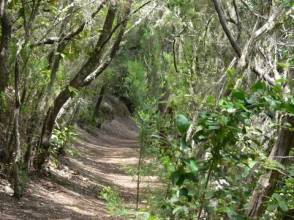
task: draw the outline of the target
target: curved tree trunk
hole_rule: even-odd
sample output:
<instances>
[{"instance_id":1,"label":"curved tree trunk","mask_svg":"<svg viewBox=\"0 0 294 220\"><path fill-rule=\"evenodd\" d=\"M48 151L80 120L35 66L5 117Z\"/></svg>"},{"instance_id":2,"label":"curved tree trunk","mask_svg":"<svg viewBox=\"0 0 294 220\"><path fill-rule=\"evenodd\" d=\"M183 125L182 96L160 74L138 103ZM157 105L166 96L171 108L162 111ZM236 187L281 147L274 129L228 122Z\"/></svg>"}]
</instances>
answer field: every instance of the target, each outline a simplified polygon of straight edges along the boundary
<instances>
[{"instance_id":1,"label":"curved tree trunk","mask_svg":"<svg viewBox=\"0 0 294 220\"><path fill-rule=\"evenodd\" d=\"M45 162L49 155L50 145L50 141L54 127L57 116L60 110L70 97L75 95L75 92L71 91L71 89L78 90L88 85L104 71L110 63L116 54L119 49L120 42L121 42L123 37L130 12L132 1L130 0L126 3L125 12L125 19L119 23L113 28L114 21L117 14L117 8L116 4L110 3L108 10L101 33L97 42L94 50L90 57L81 68L79 71L70 82L68 86L58 95L54 102L53 106L49 108L45 119L43 125L42 132L39 145L39 150L36 162L36 166L38 170L41 170ZM109 43L113 38L115 38L113 44L110 47L110 51L105 51L105 45ZM107 59L103 60L103 58L106 53L108 55ZM114 37L114 33L118 32L117 36ZM117 27L121 27L120 29Z\"/></svg>"},{"instance_id":2,"label":"curved tree trunk","mask_svg":"<svg viewBox=\"0 0 294 220\"><path fill-rule=\"evenodd\" d=\"M55 123L56 118L60 110L67 101L71 96L71 91L70 93L69 87L66 87L57 97L54 102L53 106L49 108L45 119L43 124L41 136L39 145L39 149L36 167L40 171L42 167L49 155L50 141Z\"/></svg>"},{"instance_id":3,"label":"curved tree trunk","mask_svg":"<svg viewBox=\"0 0 294 220\"><path fill-rule=\"evenodd\" d=\"M272 195L275 189L277 183L280 177L280 173L275 170L270 170L269 172L261 176L253 193L250 201L248 205L247 214L250 219L259 219L265 211L266 207L266 203ZM285 157L288 156L291 149L294 145L294 131L288 128L282 128L279 133L278 139L270 154L269 159L271 160L275 160L278 162L283 164L285 161ZM290 124L293 129L294 125L294 116L285 116L282 121L284 126L285 122L286 123Z\"/></svg>"}]
</instances>

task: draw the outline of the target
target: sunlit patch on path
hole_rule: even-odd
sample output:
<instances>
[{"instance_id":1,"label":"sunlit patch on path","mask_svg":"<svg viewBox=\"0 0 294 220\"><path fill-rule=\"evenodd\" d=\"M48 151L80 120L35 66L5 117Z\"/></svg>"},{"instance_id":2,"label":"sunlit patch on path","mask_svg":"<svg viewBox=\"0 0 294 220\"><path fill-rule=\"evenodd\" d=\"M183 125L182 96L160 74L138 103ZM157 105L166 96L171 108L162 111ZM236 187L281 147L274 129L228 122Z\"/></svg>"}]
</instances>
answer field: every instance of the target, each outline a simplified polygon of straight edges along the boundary
<instances>
[{"instance_id":1,"label":"sunlit patch on path","mask_svg":"<svg viewBox=\"0 0 294 220\"><path fill-rule=\"evenodd\" d=\"M7 191L7 182L3 183L0 188L0 219L118 219L114 217L110 217L105 205L99 196L104 186L116 187L125 201L132 204L135 204L136 186L136 181L134 177L129 175L125 172L124 166L129 165L136 165L138 162L139 150L138 145L138 129L132 120L124 118L118 118L107 124L101 129L90 129L82 128L77 126L76 131L78 135L73 144L74 149L78 152L76 156L67 156L61 159L61 165L57 168L51 167L51 175L44 179L34 178L31 180L23 198L19 201L13 200ZM146 187L149 181L157 181L157 177L144 177L142 181L142 187ZM6 191L3 187L6 186Z\"/></svg>"}]
</instances>

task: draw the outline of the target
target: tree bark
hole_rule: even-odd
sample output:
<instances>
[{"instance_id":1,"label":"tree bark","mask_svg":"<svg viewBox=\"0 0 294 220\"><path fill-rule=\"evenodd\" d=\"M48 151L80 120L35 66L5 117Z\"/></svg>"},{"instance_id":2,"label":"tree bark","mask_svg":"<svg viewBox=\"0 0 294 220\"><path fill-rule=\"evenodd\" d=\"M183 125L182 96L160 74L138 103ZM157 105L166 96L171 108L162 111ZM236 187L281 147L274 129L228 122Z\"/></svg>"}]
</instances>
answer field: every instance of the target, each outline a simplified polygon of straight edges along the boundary
<instances>
[{"instance_id":1,"label":"tree bark","mask_svg":"<svg viewBox=\"0 0 294 220\"><path fill-rule=\"evenodd\" d=\"M9 78L8 61L8 48L9 42L11 35L11 24L7 13L6 12L6 8L7 0L0 0L0 15L1 33L2 31L0 42L0 93L5 91L6 87L7 87Z\"/></svg>"},{"instance_id":2,"label":"tree bark","mask_svg":"<svg viewBox=\"0 0 294 220\"><path fill-rule=\"evenodd\" d=\"M106 88L106 84L104 84L101 89L99 93L97 101L95 107L94 111L93 116L94 119L98 117L100 108L105 92Z\"/></svg>"},{"instance_id":3,"label":"tree bark","mask_svg":"<svg viewBox=\"0 0 294 220\"><path fill-rule=\"evenodd\" d=\"M14 147L13 158L12 167L14 196L19 199L22 195L22 189L20 176L21 158L20 136L19 127L19 120L20 110L21 102L20 104L19 85L19 72L18 59L16 59L15 68L15 99L14 120L14 128L13 132L14 136Z\"/></svg>"},{"instance_id":4,"label":"tree bark","mask_svg":"<svg viewBox=\"0 0 294 220\"><path fill-rule=\"evenodd\" d=\"M259 219L265 211L266 207L266 203L272 195L275 189L277 182L280 177L280 173L275 170L270 170L265 174L261 176L253 193L247 209L247 214L250 219ZM271 152L269 158L270 160L274 160L282 164L285 162L285 157L288 156L291 149L294 145L294 131L288 128L282 127L279 133L278 139ZM292 129L294 126L294 116L285 116L282 121L283 124L287 123L291 125Z\"/></svg>"},{"instance_id":5,"label":"tree bark","mask_svg":"<svg viewBox=\"0 0 294 220\"><path fill-rule=\"evenodd\" d=\"M60 110L66 102L71 96L72 94L68 86L57 96L57 97L54 102L53 106L49 108L48 113L47 111L46 117L43 124L41 136L39 146L38 153L38 157L36 162L36 166L37 170L41 170L43 165L48 157L49 155L50 141L55 123L56 118Z\"/></svg>"},{"instance_id":6,"label":"tree bark","mask_svg":"<svg viewBox=\"0 0 294 220\"><path fill-rule=\"evenodd\" d=\"M26 143L27 147L26 151L24 155L24 168L27 173L31 172L30 171L32 159L32 153L37 145L37 143L38 139L35 136L36 133L38 133L40 125L41 120L39 116L39 112L38 109L40 108L40 104L37 100L35 104L35 105L33 108L31 117L29 119L29 124L27 127L26 134L27 138ZM36 98L38 100L42 100L41 99L45 90L45 87L39 94Z\"/></svg>"}]
</instances>

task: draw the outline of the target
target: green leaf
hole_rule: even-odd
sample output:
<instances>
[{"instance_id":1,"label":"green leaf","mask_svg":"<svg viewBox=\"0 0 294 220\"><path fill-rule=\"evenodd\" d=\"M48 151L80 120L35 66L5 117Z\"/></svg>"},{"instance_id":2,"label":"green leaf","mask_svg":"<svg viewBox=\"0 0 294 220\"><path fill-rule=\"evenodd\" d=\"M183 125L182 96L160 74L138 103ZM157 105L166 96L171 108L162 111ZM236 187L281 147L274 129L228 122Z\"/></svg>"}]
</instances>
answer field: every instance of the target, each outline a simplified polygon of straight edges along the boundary
<instances>
[{"instance_id":1,"label":"green leaf","mask_svg":"<svg viewBox=\"0 0 294 220\"><path fill-rule=\"evenodd\" d=\"M148 220L157 220L159 219L155 216L151 215L152 216L149 216Z\"/></svg>"},{"instance_id":2,"label":"green leaf","mask_svg":"<svg viewBox=\"0 0 294 220\"><path fill-rule=\"evenodd\" d=\"M246 97L244 91L243 91L237 90L239 91L233 91L232 93L232 97L236 98L240 100L245 100Z\"/></svg>"},{"instance_id":3,"label":"green leaf","mask_svg":"<svg viewBox=\"0 0 294 220\"><path fill-rule=\"evenodd\" d=\"M181 196L188 197L188 193L189 193L188 189L184 187L185 188L181 188L179 192L180 197Z\"/></svg>"},{"instance_id":4,"label":"green leaf","mask_svg":"<svg viewBox=\"0 0 294 220\"><path fill-rule=\"evenodd\" d=\"M229 68L226 73L228 77L228 78L232 78L236 73L237 72L235 68L231 67L233 68Z\"/></svg>"},{"instance_id":5,"label":"green leaf","mask_svg":"<svg viewBox=\"0 0 294 220\"><path fill-rule=\"evenodd\" d=\"M274 194L273 197L278 203L279 207L283 210L281 211L287 212L288 210L288 208L287 201L284 200L281 195L277 194Z\"/></svg>"},{"instance_id":6,"label":"green leaf","mask_svg":"<svg viewBox=\"0 0 294 220\"><path fill-rule=\"evenodd\" d=\"M183 150L187 148L188 148L188 142L187 144L186 140L184 136L181 140L180 144L180 148Z\"/></svg>"},{"instance_id":7,"label":"green leaf","mask_svg":"<svg viewBox=\"0 0 294 220\"><path fill-rule=\"evenodd\" d=\"M228 113L235 113L236 111L236 109L232 107L229 107L227 110Z\"/></svg>"},{"instance_id":8,"label":"green leaf","mask_svg":"<svg viewBox=\"0 0 294 220\"><path fill-rule=\"evenodd\" d=\"M217 130L221 127L218 125L210 125L209 127L208 125L208 130Z\"/></svg>"},{"instance_id":9,"label":"green leaf","mask_svg":"<svg viewBox=\"0 0 294 220\"><path fill-rule=\"evenodd\" d=\"M175 215L176 214L182 213L186 213L188 211L187 208L188 207L182 206L177 206L173 211L172 213Z\"/></svg>"},{"instance_id":10,"label":"green leaf","mask_svg":"<svg viewBox=\"0 0 294 220\"><path fill-rule=\"evenodd\" d=\"M189 167L193 173L197 173L198 171L198 167L195 160L190 160L189 163Z\"/></svg>"},{"instance_id":11,"label":"green leaf","mask_svg":"<svg viewBox=\"0 0 294 220\"><path fill-rule=\"evenodd\" d=\"M68 88L72 96L73 95L74 96L78 94L78 89L77 89L73 87L69 86Z\"/></svg>"},{"instance_id":12,"label":"green leaf","mask_svg":"<svg viewBox=\"0 0 294 220\"><path fill-rule=\"evenodd\" d=\"M288 113L294 114L294 104L290 103L285 103L284 102L283 107Z\"/></svg>"},{"instance_id":13,"label":"green leaf","mask_svg":"<svg viewBox=\"0 0 294 220\"><path fill-rule=\"evenodd\" d=\"M211 105L215 104L216 101L214 97L210 95L208 96L206 101L208 105Z\"/></svg>"},{"instance_id":14,"label":"green leaf","mask_svg":"<svg viewBox=\"0 0 294 220\"><path fill-rule=\"evenodd\" d=\"M175 185L181 186L183 183L185 179L185 177L178 169L177 171L173 172L171 176L171 177L173 184L177 184Z\"/></svg>"},{"instance_id":15,"label":"green leaf","mask_svg":"<svg viewBox=\"0 0 294 220\"><path fill-rule=\"evenodd\" d=\"M181 115L177 115L176 120L176 126L177 128L180 132L181 133L183 134L187 132L191 124L189 121L184 115L180 114Z\"/></svg>"},{"instance_id":16,"label":"green leaf","mask_svg":"<svg viewBox=\"0 0 294 220\"><path fill-rule=\"evenodd\" d=\"M267 169L274 170L275 170L282 173L285 171L285 167L278 161L270 159L266 159L264 162L263 166Z\"/></svg>"},{"instance_id":17,"label":"green leaf","mask_svg":"<svg viewBox=\"0 0 294 220\"><path fill-rule=\"evenodd\" d=\"M263 90L264 91L267 87L265 83L260 81L261 82L258 82L252 86L252 90L255 92L261 90Z\"/></svg>"},{"instance_id":18,"label":"green leaf","mask_svg":"<svg viewBox=\"0 0 294 220\"><path fill-rule=\"evenodd\" d=\"M284 63L280 62L277 64L278 68L283 69L289 68L290 64L288 63Z\"/></svg>"}]
</instances>

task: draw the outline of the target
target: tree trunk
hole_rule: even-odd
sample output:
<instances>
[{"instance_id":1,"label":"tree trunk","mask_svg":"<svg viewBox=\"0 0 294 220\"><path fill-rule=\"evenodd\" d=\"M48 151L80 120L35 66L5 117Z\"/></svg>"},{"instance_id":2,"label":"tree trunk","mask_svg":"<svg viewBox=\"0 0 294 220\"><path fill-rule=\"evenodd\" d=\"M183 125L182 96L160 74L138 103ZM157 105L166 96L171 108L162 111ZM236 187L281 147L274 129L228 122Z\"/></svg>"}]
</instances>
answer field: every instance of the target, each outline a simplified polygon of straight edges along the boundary
<instances>
[{"instance_id":1,"label":"tree trunk","mask_svg":"<svg viewBox=\"0 0 294 220\"><path fill-rule=\"evenodd\" d=\"M98 96L98 99L96 103L94 111L93 116L94 119L98 117L99 116L99 112L102 101L105 93L106 87L106 85L103 85Z\"/></svg>"},{"instance_id":2,"label":"tree trunk","mask_svg":"<svg viewBox=\"0 0 294 220\"><path fill-rule=\"evenodd\" d=\"M20 112L18 106L14 111L14 130L15 140L14 157L12 166L13 180L14 197L19 198L22 196L22 186L20 178L21 157L20 137L19 128L19 114Z\"/></svg>"},{"instance_id":3,"label":"tree trunk","mask_svg":"<svg viewBox=\"0 0 294 220\"><path fill-rule=\"evenodd\" d=\"M26 172L29 173L31 167L32 157L32 153L34 150L37 144L37 140L39 139L36 139L35 135L39 129L41 120L40 120L38 108L40 107L40 102L39 104L36 100L36 103L32 111L32 114L29 120L29 124L26 131L27 141L26 140L27 147L26 151L24 155L24 167ZM43 96L44 89L39 93L41 94L37 96L37 99L40 100Z\"/></svg>"},{"instance_id":4,"label":"tree trunk","mask_svg":"<svg viewBox=\"0 0 294 220\"><path fill-rule=\"evenodd\" d=\"M50 76L50 80L48 86L47 96L50 96L54 87L54 85L56 80L58 69L59 71L60 62L62 59L62 54L65 49L70 41L66 41L65 36L64 30L66 30L66 26L69 22L71 18L73 15L73 7L70 7L68 14L64 19L62 22L60 29L59 38L62 39L61 42L59 42L55 45L53 50L52 51L49 55L49 68L51 71Z\"/></svg>"},{"instance_id":5,"label":"tree trunk","mask_svg":"<svg viewBox=\"0 0 294 220\"><path fill-rule=\"evenodd\" d=\"M9 41L11 34L11 26L9 18L5 10L6 10L6 6L7 2L6 0L0 0L0 17L1 29L0 50L0 93L5 91L6 86L7 88L9 78L8 61L8 47Z\"/></svg>"},{"instance_id":6,"label":"tree trunk","mask_svg":"<svg viewBox=\"0 0 294 220\"><path fill-rule=\"evenodd\" d=\"M14 120L14 127L13 131L14 137L14 147L13 158L12 167L14 196L19 199L22 195L22 189L20 177L21 157L20 136L19 127L19 123L20 105L21 107L19 92L19 71L18 60L16 57L15 70L15 99Z\"/></svg>"},{"instance_id":7,"label":"tree trunk","mask_svg":"<svg viewBox=\"0 0 294 220\"><path fill-rule=\"evenodd\" d=\"M5 139L3 145L4 150L3 161L4 163L9 164L11 161L12 156L13 152L13 149L11 149L13 139L14 123L14 112L12 112L9 117L9 118L5 124L7 127L6 131L5 132Z\"/></svg>"},{"instance_id":8,"label":"tree trunk","mask_svg":"<svg viewBox=\"0 0 294 220\"><path fill-rule=\"evenodd\" d=\"M43 125L42 132L40 140L39 147L38 157L36 163L37 170L41 170L46 160L49 156L50 140L55 123L56 118L60 110L66 102L70 97L75 95L75 93L70 91L70 88L78 90L86 86L90 83L102 73L110 63L112 59L116 54L123 36L130 12L131 2L130 0L127 6L125 13L126 19L124 19L122 23L118 23L116 27L112 29L115 18L117 9L115 4L110 3L108 10L101 33L97 42L94 50L90 57L81 68L79 71L70 82L68 86L59 94L55 100L53 105L48 111ZM110 50L108 59L107 59L102 62L102 58L105 52L107 54L104 50L105 45L111 41L113 36L117 29L120 25L122 25L121 29L118 34ZM93 75L94 77L87 78Z\"/></svg>"},{"instance_id":9,"label":"tree trunk","mask_svg":"<svg viewBox=\"0 0 294 220\"><path fill-rule=\"evenodd\" d=\"M56 118L60 110L66 102L71 96L71 91L70 93L69 87L66 87L57 97L54 102L53 106L49 108L45 119L43 124L39 147L38 157L36 163L36 168L40 171L42 167L49 155L50 141L50 140L55 123Z\"/></svg>"},{"instance_id":10,"label":"tree trunk","mask_svg":"<svg viewBox=\"0 0 294 220\"><path fill-rule=\"evenodd\" d=\"M254 191L253 192L252 197L249 203L247 211L248 211L248 217L251 219L259 219L265 211L266 207L266 203L274 192L277 182L280 177L280 173L275 170L270 170L269 172L261 176ZM294 145L294 131L288 128L282 127L279 133L278 139L270 154L269 159L274 160L282 164L285 162L285 157L288 156L291 149ZM283 127L285 123L289 123L293 129L294 125L294 116L285 116L282 121Z\"/></svg>"}]
</instances>

